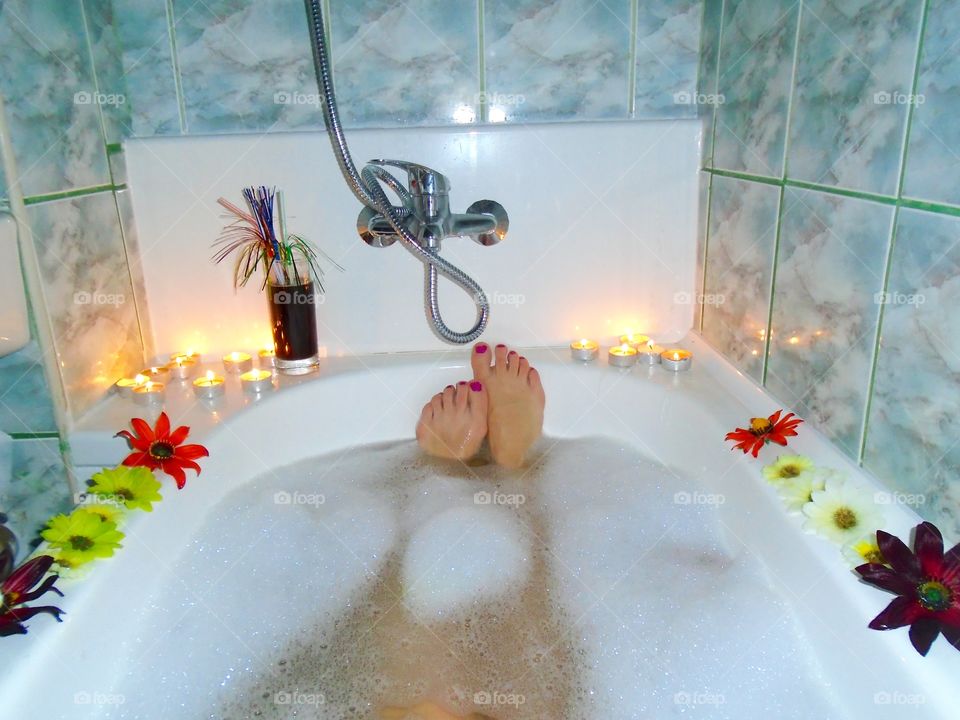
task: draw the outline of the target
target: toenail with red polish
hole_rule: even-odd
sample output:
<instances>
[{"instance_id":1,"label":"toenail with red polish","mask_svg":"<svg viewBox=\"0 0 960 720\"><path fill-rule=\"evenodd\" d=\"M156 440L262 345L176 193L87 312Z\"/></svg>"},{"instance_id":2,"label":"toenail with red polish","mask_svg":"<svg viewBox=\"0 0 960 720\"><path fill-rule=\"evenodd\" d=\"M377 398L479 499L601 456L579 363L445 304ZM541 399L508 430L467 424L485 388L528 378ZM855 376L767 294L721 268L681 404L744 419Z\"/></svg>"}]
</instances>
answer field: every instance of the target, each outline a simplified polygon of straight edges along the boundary
<instances>
[{"instance_id":1,"label":"toenail with red polish","mask_svg":"<svg viewBox=\"0 0 960 720\"><path fill-rule=\"evenodd\" d=\"M465 381L459 381L458 384L458 386L462 386L467 384L467 382Z\"/></svg>"},{"instance_id":2,"label":"toenail with red polish","mask_svg":"<svg viewBox=\"0 0 960 720\"><path fill-rule=\"evenodd\" d=\"M504 348L507 346L504 344L499 344L495 347L498 348Z\"/></svg>"},{"instance_id":3,"label":"toenail with red polish","mask_svg":"<svg viewBox=\"0 0 960 720\"><path fill-rule=\"evenodd\" d=\"M475 392L477 392L481 391L483 387L482 383L475 381L470 383L470 389Z\"/></svg>"},{"instance_id":4,"label":"toenail with red polish","mask_svg":"<svg viewBox=\"0 0 960 720\"><path fill-rule=\"evenodd\" d=\"M448 385L444 388L447 389L452 389L455 387L452 385Z\"/></svg>"},{"instance_id":5,"label":"toenail with red polish","mask_svg":"<svg viewBox=\"0 0 960 720\"><path fill-rule=\"evenodd\" d=\"M477 345L475 350L477 354L482 354L486 352L488 348L488 346L484 343L480 343L482 344Z\"/></svg>"}]
</instances>

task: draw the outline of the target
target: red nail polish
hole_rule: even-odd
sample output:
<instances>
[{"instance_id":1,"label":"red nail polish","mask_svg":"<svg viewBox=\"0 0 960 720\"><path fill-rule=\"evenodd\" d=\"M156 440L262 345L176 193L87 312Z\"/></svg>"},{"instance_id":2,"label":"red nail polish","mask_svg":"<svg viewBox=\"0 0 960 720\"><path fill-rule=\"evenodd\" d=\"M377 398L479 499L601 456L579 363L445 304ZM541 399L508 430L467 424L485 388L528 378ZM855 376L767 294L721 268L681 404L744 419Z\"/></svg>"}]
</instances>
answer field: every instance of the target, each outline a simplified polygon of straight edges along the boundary
<instances>
[{"instance_id":1,"label":"red nail polish","mask_svg":"<svg viewBox=\"0 0 960 720\"><path fill-rule=\"evenodd\" d=\"M467 384L467 382L465 381L459 381L458 384L458 386L462 386Z\"/></svg>"},{"instance_id":2,"label":"red nail polish","mask_svg":"<svg viewBox=\"0 0 960 720\"><path fill-rule=\"evenodd\" d=\"M499 344L495 347L498 349L500 348L504 348L507 346L504 344Z\"/></svg>"},{"instance_id":3,"label":"red nail polish","mask_svg":"<svg viewBox=\"0 0 960 720\"><path fill-rule=\"evenodd\" d=\"M488 348L488 346L484 343L482 343L477 345L475 349L477 354L482 354L486 352Z\"/></svg>"},{"instance_id":4,"label":"red nail polish","mask_svg":"<svg viewBox=\"0 0 960 720\"><path fill-rule=\"evenodd\" d=\"M482 383L478 382L479 381L475 381L470 383L470 389L475 392L480 392L483 388Z\"/></svg>"},{"instance_id":5,"label":"red nail polish","mask_svg":"<svg viewBox=\"0 0 960 720\"><path fill-rule=\"evenodd\" d=\"M452 385L448 385L444 388L447 389L453 389L454 386Z\"/></svg>"}]
</instances>

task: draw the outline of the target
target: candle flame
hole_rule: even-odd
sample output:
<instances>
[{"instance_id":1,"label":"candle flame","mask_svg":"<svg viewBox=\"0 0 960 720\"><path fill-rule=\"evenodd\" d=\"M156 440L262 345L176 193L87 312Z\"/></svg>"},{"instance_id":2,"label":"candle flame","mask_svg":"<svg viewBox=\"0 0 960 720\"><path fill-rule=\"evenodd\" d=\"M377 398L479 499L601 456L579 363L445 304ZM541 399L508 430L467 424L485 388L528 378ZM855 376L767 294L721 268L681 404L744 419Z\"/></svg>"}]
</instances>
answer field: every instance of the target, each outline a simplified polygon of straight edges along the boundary
<instances>
[{"instance_id":1,"label":"candle flame","mask_svg":"<svg viewBox=\"0 0 960 720\"><path fill-rule=\"evenodd\" d=\"M141 385L145 382L146 382L148 378L144 375L138 373L135 377L134 379L137 385Z\"/></svg>"},{"instance_id":2,"label":"candle flame","mask_svg":"<svg viewBox=\"0 0 960 720\"><path fill-rule=\"evenodd\" d=\"M680 353L675 351L673 354L673 359L676 360L677 360L681 359L681 355Z\"/></svg>"},{"instance_id":3,"label":"candle flame","mask_svg":"<svg viewBox=\"0 0 960 720\"><path fill-rule=\"evenodd\" d=\"M623 352L625 353L629 351L630 347L628 343L625 343L621 344L619 349Z\"/></svg>"},{"instance_id":4,"label":"candle flame","mask_svg":"<svg viewBox=\"0 0 960 720\"><path fill-rule=\"evenodd\" d=\"M147 391L148 392L153 391L152 390L154 383L151 381L147 381L144 386Z\"/></svg>"},{"instance_id":5,"label":"candle flame","mask_svg":"<svg viewBox=\"0 0 960 720\"><path fill-rule=\"evenodd\" d=\"M240 359L240 353L237 351L233 351L230 355L230 359L234 362L238 362Z\"/></svg>"},{"instance_id":6,"label":"candle flame","mask_svg":"<svg viewBox=\"0 0 960 720\"><path fill-rule=\"evenodd\" d=\"M213 371L209 370L206 373L206 379L209 381L213 381L215 378L215 374Z\"/></svg>"},{"instance_id":7,"label":"candle flame","mask_svg":"<svg viewBox=\"0 0 960 720\"><path fill-rule=\"evenodd\" d=\"M588 340L589 339L583 338L579 340L581 347L586 347L588 344Z\"/></svg>"}]
</instances>

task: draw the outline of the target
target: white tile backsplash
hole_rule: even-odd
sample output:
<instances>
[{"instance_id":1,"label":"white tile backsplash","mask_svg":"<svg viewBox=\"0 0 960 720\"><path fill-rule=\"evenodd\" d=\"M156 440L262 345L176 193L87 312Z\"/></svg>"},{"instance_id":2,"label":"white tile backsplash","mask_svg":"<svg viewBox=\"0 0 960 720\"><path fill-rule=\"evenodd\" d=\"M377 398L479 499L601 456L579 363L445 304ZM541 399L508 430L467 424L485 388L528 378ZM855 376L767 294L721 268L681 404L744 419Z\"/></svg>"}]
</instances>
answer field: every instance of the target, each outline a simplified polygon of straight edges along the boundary
<instances>
[{"instance_id":1,"label":"white tile backsplash","mask_svg":"<svg viewBox=\"0 0 960 720\"><path fill-rule=\"evenodd\" d=\"M492 299L491 321L484 338L526 346L562 344L582 334L606 340L628 328L668 340L681 337L692 326L695 266L700 126L695 120L349 131L348 140L357 163L376 156L407 159L433 167L451 178L451 208L462 213L471 202L487 197L503 203L511 217L507 240L488 249L461 237L445 240L442 254L474 277ZM269 338L266 302L255 283L234 293L229 264L213 265L211 247L225 221L216 202L220 195L240 204L242 187L255 184L275 185L285 190L289 230L311 239L347 269L326 274L327 300L318 308L321 344L327 354L422 350L445 346L431 331L423 311L423 266L398 243L384 250L367 247L354 229L360 208L342 179L325 133L309 133L135 139L125 142L154 346L159 354L190 347L209 353L262 346ZM474 322L474 306L462 290L443 280L440 303L448 326L464 330Z\"/></svg>"}]
</instances>

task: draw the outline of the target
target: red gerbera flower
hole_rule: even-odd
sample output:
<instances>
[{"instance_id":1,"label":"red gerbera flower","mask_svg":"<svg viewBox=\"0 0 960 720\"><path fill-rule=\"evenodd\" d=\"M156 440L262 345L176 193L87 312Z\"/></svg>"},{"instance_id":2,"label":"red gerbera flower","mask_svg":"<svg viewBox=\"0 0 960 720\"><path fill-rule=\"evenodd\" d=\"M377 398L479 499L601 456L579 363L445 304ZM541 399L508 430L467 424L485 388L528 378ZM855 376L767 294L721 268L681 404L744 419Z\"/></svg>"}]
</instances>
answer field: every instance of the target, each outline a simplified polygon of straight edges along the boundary
<instances>
[{"instance_id":1,"label":"red gerbera flower","mask_svg":"<svg viewBox=\"0 0 960 720\"><path fill-rule=\"evenodd\" d=\"M732 449L740 449L745 454L749 452L756 458L761 448L766 444L771 441L783 446L787 446L787 438L798 435L795 428L804 421L792 413L788 413L781 419L782 410L778 410L767 418L750 418L750 429L738 428L726 435L725 440L733 440L737 441Z\"/></svg>"},{"instance_id":2,"label":"red gerbera flower","mask_svg":"<svg viewBox=\"0 0 960 720\"><path fill-rule=\"evenodd\" d=\"M199 444L181 445L189 433L189 427L185 426L178 427L171 434L169 417L162 411L153 430L144 419L136 418L131 420L135 435L126 430L120 432L116 435L125 437L136 451L131 454L121 463L126 466L142 466L154 470L158 469L174 478L179 489L184 488L186 481L185 468L194 469L199 476L200 466L193 460L210 455L205 447Z\"/></svg>"},{"instance_id":3,"label":"red gerbera flower","mask_svg":"<svg viewBox=\"0 0 960 720\"><path fill-rule=\"evenodd\" d=\"M960 543L945 553L942 535L936 526L925 521L915 528L914 553L898 538L883 531L877 531L878 545L889 566L870 563L859 566L855 569L867 583L899 595L868 625L872 630L887 630L910 625L909 635L911 642L919 654L926 655L933 642L941 632L950 644L960 651Z\"/></svg>"},{"instance_id":4,"label":"red gerbera flower","mask_svg":"<svg viewBox=\"0 0 960 720\"><path fill-rule=\"evenodd\" d=\"M42 596L50 590L62 597L62 593L54 585L59 576L53 574L34 590L33 589L50 568L54 560L52 556L42 555L26 562L12 572L0 586L0 637L28 633L23 623L35 615L42 613L52 614L59 622L62 610L52 606L16 607Z\"/></svg>"}]
</instances>

